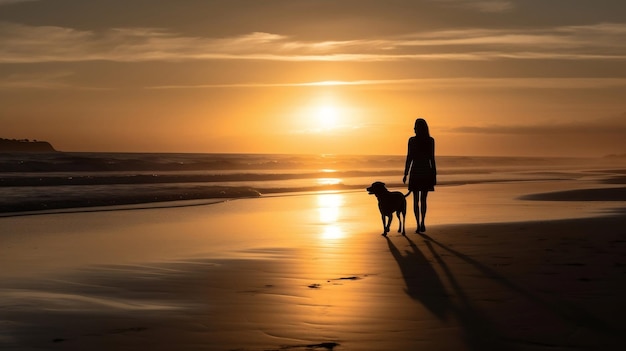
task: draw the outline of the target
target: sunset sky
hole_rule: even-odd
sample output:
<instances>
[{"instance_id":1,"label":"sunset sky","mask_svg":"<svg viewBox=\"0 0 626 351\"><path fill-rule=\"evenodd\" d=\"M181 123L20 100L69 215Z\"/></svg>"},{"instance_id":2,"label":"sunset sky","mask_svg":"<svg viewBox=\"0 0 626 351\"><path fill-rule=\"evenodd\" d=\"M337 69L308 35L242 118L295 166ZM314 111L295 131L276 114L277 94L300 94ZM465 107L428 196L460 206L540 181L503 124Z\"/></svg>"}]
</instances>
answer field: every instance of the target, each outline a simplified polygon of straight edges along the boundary
<instances>
[{"instance_id":1,"label":"sunset sky","mask_svg":"<svg viewBox=\"0 0 626 351\"><path fill-rule=\"evenodd\" d=\"M47 140L61 151L404 154L416 117L427 119L441 155L600 156L626 153L626 0L196 0L0 0L0 138Z\"/></svg>"}]
</instances>

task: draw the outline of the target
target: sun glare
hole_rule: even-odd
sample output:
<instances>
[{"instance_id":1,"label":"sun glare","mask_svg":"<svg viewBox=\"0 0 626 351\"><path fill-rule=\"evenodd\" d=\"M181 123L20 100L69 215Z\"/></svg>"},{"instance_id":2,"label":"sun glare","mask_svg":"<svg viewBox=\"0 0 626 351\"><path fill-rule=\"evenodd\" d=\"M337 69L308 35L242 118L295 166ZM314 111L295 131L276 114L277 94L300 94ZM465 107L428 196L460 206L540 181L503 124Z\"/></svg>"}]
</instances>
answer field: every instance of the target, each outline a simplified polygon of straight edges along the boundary
<instances>
[{"instance_id":1,"label":"sun glare","mask_svg":"<svg viewBox=\"0 0 626 351\"><path fill-rule=\"evenodd\" d=\"M342 239L345 235L342 230L338 225L339 217L341 208L343 205L343 196L339 194L331 194L319 194L317 198L320 224L323 224L323 229L321 235L322 239Z\"/></svg>"},{"instance_id":2,"label":"sun glare","mask_svg":"<svg viewBox=\"0 0 626 351\"><path fill-rule=\"evenodd\" d=\"M300 134L326 134L341 133L352 129L350 121L354 113L353 109L346 101L342 101L341 97L329 93L323 94L319 93L304 100L294 110L290 111L290 121L291 125L290 129L295 133Z\"/></svg>"},{"instance_id":3,"label":"sun glare","mask_svg":"<svg viewBox=\"0 0 626 351\"><path fill-rule=\"evenodd\" d=\"M319 129L326 130L333 129L337 127L339 114L337 108L331 105L323 105L318 107L315 117L316 117L317 126Z\"/></svg>"},{"instance_id":4,"label":"sun glare","mask_svg":"<svg viewBox=\"0 0 626 351\"><path fill-rule=\"evenodd\" d=\"M337 226L331 225L324 227L324 230L321 235L322 239L329 240L334 240L343 238L345 235L342 230Z\"/></svg>"}]
</instances>

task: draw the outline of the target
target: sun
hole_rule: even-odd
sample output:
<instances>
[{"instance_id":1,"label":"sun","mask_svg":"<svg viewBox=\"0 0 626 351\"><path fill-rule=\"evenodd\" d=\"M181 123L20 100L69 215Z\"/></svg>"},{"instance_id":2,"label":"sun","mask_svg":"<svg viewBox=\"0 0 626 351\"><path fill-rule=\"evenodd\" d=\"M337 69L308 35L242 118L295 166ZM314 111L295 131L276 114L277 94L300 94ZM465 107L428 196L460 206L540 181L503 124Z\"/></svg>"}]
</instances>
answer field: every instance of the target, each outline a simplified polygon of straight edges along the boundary
<instances>
[{"instance_id":1,"label":"sun","mask_svg":"<svg viewBox=\"0 0 626 351\"><path fill-rule=\"evenodd\" d=\"M300 134L335 135L339 133L343 133L351 129L350 124L351 116L355 115L352 108L337 96L333 96L329 94L305 97L301 103L294 105L295 109L289 111L289 129L296 134Z\"/></svg>"},{"instance_id":2,"label":"sun","mask_svg":"<svg viewBox=\"0 0 626 351\"><path fill-rule=\"evenodd\" d=\"M321 105L317 107L314 118L315 116L316 125L317 129L326 130L334 129L338 127L339 112L336 106L330 105Z\"/></svg>"}]
</instances>

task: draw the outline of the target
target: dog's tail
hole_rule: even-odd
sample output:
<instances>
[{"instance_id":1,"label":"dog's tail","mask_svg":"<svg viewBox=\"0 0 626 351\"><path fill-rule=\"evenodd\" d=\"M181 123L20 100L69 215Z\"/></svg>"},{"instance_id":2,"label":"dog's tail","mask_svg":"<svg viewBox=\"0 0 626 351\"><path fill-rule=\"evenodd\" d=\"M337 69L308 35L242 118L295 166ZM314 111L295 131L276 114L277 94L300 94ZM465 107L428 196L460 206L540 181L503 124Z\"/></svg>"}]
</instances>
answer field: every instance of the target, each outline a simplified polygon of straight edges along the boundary
<instances>
[{"instance_id":1,"label":"dog's tail","mask_svg":"<svg viewBox=\"0 0 626 351\"><path fill-rule=\"evenodd\" d=\"M408 190L410 191L403 196L406 197L407 197L411 194L412 190Z\"/></svg>"}]
</instances>

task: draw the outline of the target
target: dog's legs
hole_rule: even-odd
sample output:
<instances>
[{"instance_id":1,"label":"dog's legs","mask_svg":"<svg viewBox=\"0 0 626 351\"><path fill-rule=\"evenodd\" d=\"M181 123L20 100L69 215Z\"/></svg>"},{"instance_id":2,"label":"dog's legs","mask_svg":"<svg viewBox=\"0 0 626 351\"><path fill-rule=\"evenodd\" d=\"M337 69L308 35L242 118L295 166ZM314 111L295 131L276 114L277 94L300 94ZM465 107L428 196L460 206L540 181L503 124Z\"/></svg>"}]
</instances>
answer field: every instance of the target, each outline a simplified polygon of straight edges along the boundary
<instances>
[{"instance_id":1,"label":"dog's legs","mask_svg":"<svg viewBox=\"0 0 626 351\"><path fill-rule=\"evenodd\" d=\"M406 234L405 229L406 216L405 212L398 212L397 214L400 222L400 226L398 230L398 232L401 232L403 236L404 235Z\"/></svg>"},{"instance_id":2,"label":"dog's legs","mask_svg":"<svg viewBox=\"0 0 626 351\"><path fill-rule=\"evenodd\" d=\"M402 226L403 222L401 218L401 213L400 211L396 211L396 215L398 219L399 223L399 227L397 232L400 233L402 232Z\"/></svg>"},{"instance_id":3,"label":"dog's legs","mask_svg":"<svg viewBox=\"0 0 626 351\"><path fill-rule=\"evenodd\" d=\"M386 216L383 214L381 214L381 216L383 227L383 231L382 235L385 236L387 235L388 230L386 222Z\"/></svg>"}]
</instances>

